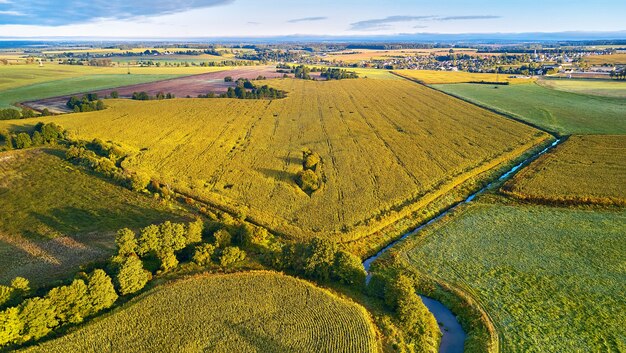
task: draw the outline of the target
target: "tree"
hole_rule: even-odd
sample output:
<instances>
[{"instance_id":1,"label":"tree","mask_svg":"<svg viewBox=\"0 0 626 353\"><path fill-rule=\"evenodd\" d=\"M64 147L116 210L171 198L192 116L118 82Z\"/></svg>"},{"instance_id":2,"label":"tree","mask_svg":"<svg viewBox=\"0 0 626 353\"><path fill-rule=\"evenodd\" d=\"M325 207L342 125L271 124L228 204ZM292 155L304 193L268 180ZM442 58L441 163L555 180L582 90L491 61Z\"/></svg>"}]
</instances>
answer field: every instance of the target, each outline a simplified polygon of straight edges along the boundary
<instances>
[{"instance_id":1,"label":"tree","mask_svg":"<svg viewBox=\"0 0 626 353\"><path fill-rule=\"evenodd\" d=\"M137 292L143 288L151 278L151 274L143 268L143 264L139 258L133 255L127 257L120 263L115 280L116 285L120 294L125 295Z\"/></svg>"},{"instance_id":2,"label":"tree","mask_svg":"<svg viewBox=\"0 0 626 353\"><path fill-rule=\"evenodd\" d=\"M246 256L245 252L237 247L233 246L229 246L224 249L220 257L220 266L225 267L231 266L231 265L244 260Z\"/></svg>"},{"instance_id":3,"label":"tree","mask_svg":"<svg viewBox=\"0 0 626 353\"><path fill-rule=\"evenodd\" d=\"M335 260L335 255L337 251L337 247L336 244L327 239L316 238L311 241L308 247L308 254L304 268L305 275L325 281L330 279L332 270Z\"/></svg>"},{"instance_id":4,"label":"tree","mask_svg":"<svg viewBox=\"0 0 626 353\"><path fill-rule=\"evenodd\" d=\"M204 228L204 222L199 217L193 222L188 223L186 230L186 242L188 245L191 244L200 243L202 240L202 236Z\"/></svg>"},{"instance_id":5,"label":"tree","mask_svg":"<svg viewBox=\"0 0 626 353\"><path fill-rule=\"evenodd\" d=\"M90 304L90 314L94 314L102 310L109 308L114 304L118 297L111 279L102 269L95 269L88 277L87 293Z\"/></svg>"},{"instance_id":6,"label":"tree","mask_svg":"<svg viewBox=\"0 0 626 353\"><path fill-rule=\"evenodd\" d=\"M23 132L18 134L15 138L15 142L16 148L21 149L31 147L32 143L31 139L28 133Z\"/></svg>"},{"instance_id":7,"label":"tree","mask_svg":"<svg viewBox=\"0 0 626 353\"><path fill-rule=\"evenodd\" d=\"M41 116L51 116L52 114L49 110L48 108L44 108L41 112Z\"/></svg>"},{"instance_id":8,"label":"tree","mask_svg":"<svg viewBox=\"0 0 626 353\"><path fill-rule=\"evenodd\" d=\"M57 287L53 288L48 294L46 298L50 300L51 305L55 308L55 316L61 326L68 323L79 323L83 321L86 316L90 314L90 303L87 294L87 286L82 279L75 279L70 285Z\"/></svg>"},{"instance_id":9,"label":"tree","mask_svg":"<svg viewBox=\"0 0 626 353\"><path fill-rule=\"evenodd\" d=\"M32 139L32 145L37 146L42 145L45 143L44 139L42 135L39 131L35 131L33 134Z\"/></svg>"},{"instance_id":10,"label":"tree","mask_svg":"<svg viewBox=\"0 0 626 353\"><path fill-rule=\"evenodd\" d=\"M183 249L187 245L185 237L186 233L184 225L179 223L174 223L167 221L160 225L160 233L162 238L161 247L161 252L172 252L177 251Z\"/></svg>"},{"instance_id":11,"label":"tree","mask_svg":"<svg viewBox=\"0 0 626 353\"><path fill-rule=\"evenodd\" d=\"M367 274L359 257L355 256L354 254L343 251L336 252L334 266L333 277L343 283L353 285L364 285Z\"/></svg>"},{"instance_id":12,"label":"tree","mask_svg":"<svg viewBox=\"0 0 626 353\"><path fill-rule=\"evenodd\" d=\"M27 278L19 277L19 276L14 278L11 282L11 287L15 290L19 292L19 295L23 295L27 294L30 290L30 284Z\"/></svg>"},{"instance_id":13,"label":"tree","mask_svg":"<svg viewBox=\"0 0 626 353\"><path fill-rule=\"evenodd\" d=\"M115 99L119 98L119 94L118 91L112 91L110 94L111 98Z\"/></svg>"},{"instance_id":14,"label":"tree","mask_svg":"<svg viewBox=\"0 0 626 353\"><path fill-rule=\"evenodd\" d=\"M49 123L41 125L41 133L45 141L49 143L57 140L63 137L63 131L62 127L54 123Z\"/></svg>"},{"instance_id":15,"label":"tree","mask_svg":"<svg viewBox=\"0 0 626 353\"><path fill-rule=\"evenodd\" d=\"M192 260L197 264L201 266L205 266L211 263L212 257L215 252L216 248L213 244L205 244L197 245L194 249L194 254Z\"/></svg>"},{"instance_id":16,"label":"tree","mask_svg":"<svg viewBox=\"0 0 626 353\"><path fill-rule=\"evenodd\" d=\"M222 228L215 232L213 235L215 239L216 246L222 248L226 247L230 245L232 240L232 236L231 235L226 229Z\"/></svg>"},{"instance_id":17,"label":"tree","mask_svg":"<svg viewBox=\"0 0 626 353\"><path fill-rule=\"evenodd\" d=\"M26 108L22 108L21 114L22 118L31 118L35 116L35 112L31 109Z\"/></svg>"},{"instance_id":18,"label":"tree","mask_svg":"<svg viewBox=\"0 0 626 353\"><path fill-rule=\"evenodd\" d=\"M8 308L0 313L0 347L16 342L19 338L23 327L23 323L21 321L19 317L19 312L18 308Z\"/></svg>"},{"instance_id":19,"label":"tree","mask_svg":"<svg viewBox=\"0 0 626 353\"><path fill-rule=\"evenodd\" d=\"M161 241L160 230L157 225L150 225L141 229L140 234L138 241L137 252L140 256L144 256L153 251L157 251L161 246Z\"/></svg>"},{"instance_id":20,"label":"tree","mask_svg":"<svg viewBox=\"0 0 626 353\"><path fill-rule=\"evenodd\" d=\"M147 174L141 173L136 172L129 175L128 180L128 185L132 191L141 191L147 188L147 187L150 182L150 178Z\"/></svg>"},{"instance_id":21,"label":"tree","mask_svg":"<svg viewBox=\"0 0 626 353\"><path fill-rule=\"evenodd\" d=\"M36 297L25 300L18 308L20 320L24 324L20 334L21 336L20 341L25 342L38 339L45 336L58 326L59 322L56 318L56 313L55 309L52 305L50 299Z\"/></svg>"},{"instance_id":22,"label":"tree","mask_svg":"<svg viewBox=\"0 0 626 353\"><path fill-rule=\"evenodd\" d=\"M157 255L161 262L161 270L165 272L176 267L177 266L179 262L174 253L172 250L164 250Z\"/></svg>"},{"instance_id":23,"label":"tree","mask_svg":"<svg viewBox=\"0 0 626 353\"><path fill-rule=\"evenodd\" d=\"M118 252L118 255L124 256L128 256L136 253L137 246L137 242L136 235L133 231L127 228L122 229L118 230L115 240Z\"/></svg>"}]
</instances>

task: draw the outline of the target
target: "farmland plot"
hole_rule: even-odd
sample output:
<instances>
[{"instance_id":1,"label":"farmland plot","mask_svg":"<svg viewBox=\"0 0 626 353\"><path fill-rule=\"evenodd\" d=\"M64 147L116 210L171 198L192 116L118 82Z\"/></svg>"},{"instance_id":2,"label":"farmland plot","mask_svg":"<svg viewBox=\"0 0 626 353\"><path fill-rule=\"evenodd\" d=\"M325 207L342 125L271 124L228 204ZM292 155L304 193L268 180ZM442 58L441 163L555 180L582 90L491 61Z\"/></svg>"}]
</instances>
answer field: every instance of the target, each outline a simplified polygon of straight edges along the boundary
<instances>
[{"instance_id":1,"label":"farmland plot","mask_svg":"<svg viewBox=\"0 0 626 353\"><path fill-rule=\"evenodd\" d=\"M37 284L46 284L55 279L61 278L78 269L79 265L106 257L114 251L114 232L122 227L136 228L164 220L183 219L184 215L179 211L171 210L146 197L87 174L64 160L62 150L39 149L35 150L5 152L0 154L0 242L0 284L7 284L16 276L23 276Z\"/></svg>"},{"instance_id":2,"label":"farmland plot","mask_svg":"<svg viewBox=\"0 0 626 353\"><path fill-rule=\"evenodd\" d=\"M624 257L626 250L626 213L625 209L615 210L560 208L535 205L513 205L479 200L456 211L450 217L439 222L410 239L399 256L406 265L462 289L477 299L489 314L499 332L502 352L620 352L626 349L626 339L623 328L626 317Z\"/></svg>"},{"instance_id":3,"label":"farmland plot","mask_svg":"<svg viewBox=\"0 0 626 353\"><path fill-rule=\"evenodd\" d=\"M67 335L23 351L30 352L125 352L266 352L270 353L293 352L333 352L360 353L377 352L376 334L372 322L364 308L301 280L270 272L255 272L224 275L202 275L159 286L108 315L98 319Z\"/></svg>"},{"instance_id":4,"label":"farmland plot","mask_svg":"<svg viewBox=\"0 0 626 353\"><path fill-rule=\"evenodd\" d=\"M286 79L269 81L272 86L289 92L287 98L280 100L190 99L143 102L123 100L109 101L110 108L101 112L74 114L49 118L85 139L99 138L116 141L143 151L125 161L124 167L145 172L176 189L249 218L282 233L300 237L327 236L339 241L349 241L369 234L424 206L433 196L447 191L474 176L518 156L549 136L548 135L441 93L405 80L382 80L366 79L319 82ZM321 155L322 188L309 195L301 190L294 181L296 173L302 170L302 148L308 148ZM33 124L36 120L5 121L1 125L15 130L21 125Z\"/></svg>"},{"instance_id":5,"label":"farmland plot","mask_svg":"<svg viewBox=\"0 0 626 353\"><path fill-rule=\"evenodd\" d=\"M585 136L573 136L555 150L550 153L544 155L518 174L504 186L504 190L523 199L533 200L542 202L591 203L626 205L626 140L626 136L616 135L589 135Z\"/></svg>"}]
</instances>

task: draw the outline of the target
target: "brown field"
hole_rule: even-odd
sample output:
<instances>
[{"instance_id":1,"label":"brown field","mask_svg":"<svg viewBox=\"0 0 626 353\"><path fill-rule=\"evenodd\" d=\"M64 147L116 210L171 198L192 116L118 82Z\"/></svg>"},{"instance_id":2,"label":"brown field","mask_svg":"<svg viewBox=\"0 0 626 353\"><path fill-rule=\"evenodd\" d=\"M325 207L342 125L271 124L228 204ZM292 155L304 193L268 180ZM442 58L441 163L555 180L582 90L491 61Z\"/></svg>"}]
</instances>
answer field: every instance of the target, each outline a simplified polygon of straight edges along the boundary
<instances>
[{"instance_id":1,"label":"brown field","mask_svg":"<svg viewBox=\"0 0 626 353\"><path fill-rule=\"evenodd\" d=\"M612 64L626 65L626 53L620 53L616 54L606 55L601 55L589 56L585 57L585 61L593 65Z\"/></svg>"},{"instance_id":2,"label":"brown field","mask_svg":"<svg viewBox=\"0 0 626 353\"><path fill-rule=\"evenodd\" d=\"M127 100L110 100L108 109L98 112L0 122L0 127L14 129L43 120L54 121L85 139L100 138L119 142L143 151L123 163L126 168L143 171L174 188L210 203L245 215L250 219L281 233L298 237L325 236L342 241L351 241L370 234L425 206L429 202L479 174L517 157L549 136L539 131L407 80L358 79L324 82L285 79L267 81L271 86L288 91L287 98L278 100L182 99L143 102ZM301 190L294 181L296 173L302 169L302 148L309 148L321 155L324 186L310 196Z\"/></svg>"},{"instance_id":3,"label":"brown field","mask_svg":"<svg viewBox=\"0 0 626 353\"><path fill-rule=\"evenodd\" d=\"M588 135L584 136L573 136L552 152L541 157L503 186L503 191L523 199L549 203L592 203L626 205L626 140L626 136L616 135Z\"/></svg>"},{"instance_id":4,"label":"brown field","mask_svg":"<svg viewBox=\"0 0 626 353\"><path fill-rule=\"evenodd\" d=\"M224 82L225 77L230 76L235 79L240 78L255 79L259 76L264 76L270 78L280 77L284 74L277 73L273 66L253 66L251 67L243 67L201 74L147 83L138 84L109 89L94 91L100 96L108 96L113 91L117 91L122 98L130 98L134 92L146 92L150 95L155 95L160 92L167 93L172 93L177 97L185 97L187 96L196 97L200 94L206 94L210 92L221 93L226 91L228 87L232 87L236 84ZM66 103L71 96L80 96L80 94L76 94L49 98L30 102L24 102L23 105L39 110L47 108L55 112L67 112Z\"/></svg>"}]
</instances>

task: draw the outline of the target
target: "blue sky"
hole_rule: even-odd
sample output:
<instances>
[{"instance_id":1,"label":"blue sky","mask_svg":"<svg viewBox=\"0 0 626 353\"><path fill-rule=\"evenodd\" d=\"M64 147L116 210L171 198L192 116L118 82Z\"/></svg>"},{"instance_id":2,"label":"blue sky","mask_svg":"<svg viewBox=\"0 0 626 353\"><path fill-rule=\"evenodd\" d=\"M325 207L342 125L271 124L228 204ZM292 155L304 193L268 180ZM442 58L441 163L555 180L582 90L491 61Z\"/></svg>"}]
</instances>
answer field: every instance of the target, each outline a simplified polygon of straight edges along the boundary
<instances>
[{"instance_id":1,"label":"blue sky","mask_svg":"<svg viewBox=\"0 0 626 353\"><path fill-rule=\"evenodd\" d=\"M324 35L364 35L410 33L456 33L598 31L626 31L624 16L626 1L609 0L585 1L545 0L509 1L477 0L471 1L451 0L447 1L397 0L392 1L374 0L327 0L305 1L283 0L142 0L138 1L124 0L0 0L0 36L11 37L78 36L105 37L210 37L239 36L271 36L301 34Z\"/></svg>"}]
</instances>

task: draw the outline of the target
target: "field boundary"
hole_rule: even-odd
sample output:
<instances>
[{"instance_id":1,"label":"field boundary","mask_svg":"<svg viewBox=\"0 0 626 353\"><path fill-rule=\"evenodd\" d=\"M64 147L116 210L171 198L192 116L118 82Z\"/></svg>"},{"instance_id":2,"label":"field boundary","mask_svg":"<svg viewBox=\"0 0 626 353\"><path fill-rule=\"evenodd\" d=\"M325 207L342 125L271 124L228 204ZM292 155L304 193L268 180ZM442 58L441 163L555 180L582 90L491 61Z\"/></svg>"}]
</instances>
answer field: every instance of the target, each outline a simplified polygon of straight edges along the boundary
<instances>
[{"instance_id":1,"label":"field boundary","mask_svg":"<svg viewBox=\"0 0 626 353\"><path fill-rule=\"evenodd\" d=\"M566 136L559 133L559 132L550 130L535 124L531 122L526 121L521 118L516 116L511 113L497 109L461 96L456 95L451 93L440 90L419 80L402 75L392 71L390 73L397 76L402 78L416 83L446 95L463 101L489 111L496 114L506 118L523 124L550 134L558 138ZM532 82L533 85L537 83Z\"/></svg>"}]
</instances>

